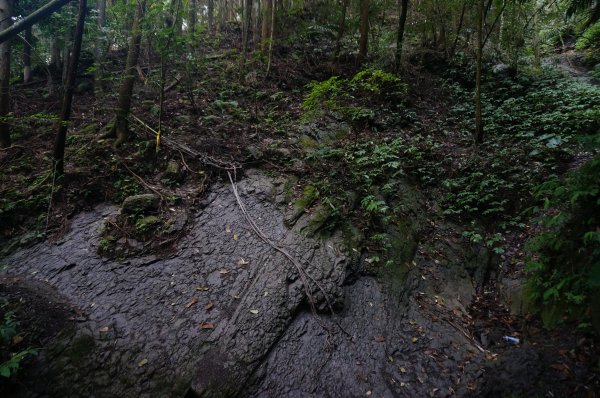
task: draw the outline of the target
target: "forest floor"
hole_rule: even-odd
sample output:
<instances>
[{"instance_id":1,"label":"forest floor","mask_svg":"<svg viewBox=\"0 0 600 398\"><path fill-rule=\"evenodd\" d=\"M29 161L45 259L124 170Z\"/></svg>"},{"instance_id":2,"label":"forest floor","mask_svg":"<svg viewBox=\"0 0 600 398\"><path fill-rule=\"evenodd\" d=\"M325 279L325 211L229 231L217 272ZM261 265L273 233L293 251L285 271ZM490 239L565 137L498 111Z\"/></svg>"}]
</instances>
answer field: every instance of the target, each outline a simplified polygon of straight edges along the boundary
<instances>
[{"instance_id":1,"label":"forest floor","mask_svg":"<svg viewBox=\"0 0 600 398\"><path fill-rule=\"evenodd\" d=\"M595 334L571 324L547 331L538 317L523 313L524 243L537 229L530 219L502 234L502 253L464 238L476 222L466 217L451 217L444 213L445 181L483 163L454 116L456 104L447 78L426 62L408 64L400 76L410 86L402 115L376 108L372 123L358 125L331 115L307 121L302 105L309 81L323 81L334 75L350 78L359 70L352 62L318 62L307 46L276 47L271 74L266 78L261 60L251 62L241 74L238 56L222 43L204 56L196 75L173 73L166 96L162 146L157 153L155 135L159 111L152 79L158 73L152 59L146 59L146 84L139 82L130 121L133 138L116 150L99 135L112 118L113 90L95 94L83 83L74 105L73 127L69 134L65 177L55 181L49 159L59 95L43 81L13 87L15 146L0 153L2 242L1 313L13 311L20 322L21 347L44 347L39 356L24 359L19 377L1 385L8 394L81 396L92 391L129 396L214 396L227 390L231 396L265 397L272 396L597 396L600 392L597 361L600 354ZM125 198L142 193L156 194L161 203L148 214L128 214L118 210ZM573 157L554 159L553 170L566 171L591 155L580 152ZM394 206L394 220L389 223L384 215L382 200ZM290 250L301 268L277 251L282 248ZM407 173L388 176L398 160ZM270 243L258 237L251 220L271 239ZM508 196L518 203L520 192L507 186ZM375 195L364 195L364 174ZM237 185L246 214L231 189Z\"/></svg>"}]
</instances>

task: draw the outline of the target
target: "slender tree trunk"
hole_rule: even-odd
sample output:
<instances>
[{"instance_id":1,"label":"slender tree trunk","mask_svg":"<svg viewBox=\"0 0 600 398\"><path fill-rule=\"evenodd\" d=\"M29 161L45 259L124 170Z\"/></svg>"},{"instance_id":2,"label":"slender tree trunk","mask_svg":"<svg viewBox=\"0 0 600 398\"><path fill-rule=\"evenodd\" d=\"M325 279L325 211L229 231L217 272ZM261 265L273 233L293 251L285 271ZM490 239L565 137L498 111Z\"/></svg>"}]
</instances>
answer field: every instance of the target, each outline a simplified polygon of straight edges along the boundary
<instances>
[{"instance_id":1,"label":"slender tree trunk","mask_svg":"<svg viewBox=\"0 0 600 398\"><path fill-rule=\"evenodd\" d=\"M456 48L460 34L461 31L463 26L466 9L467 5L467 1L465 0L463 3L462 7L461 14L455 36L449 55L450 58L453 58L455 54Z\"/></svg>"},{"instance_id":2,"label":"slender tree trunk","mask_svg":"<svg viewBox=\"0 0 600 398\"><path fill-rule=\"evenodd\" d=\"M349 0L343 0L340 20L338 28L338 34L336 40L336 45L334 55L334 59L338 59L341 48L341 41L343 37L345 29L346 21L346 17Z\"/></svg>"},{"instance_id":3,"label":"slender tree trunk","mask_svg":"<svg viewBox=\"0 0 600 398\"><path fill-rule=\"evenodd\" d=\"M260 24L260 6L261 2L260 0L256 0L253 4L254 4L253 15L252 13L253 19L252 40L254 47L259 42L260 28L259 30Z\"/></svg>"},{"instance_id":4,"label":"slender tree trunk","mask_svg":"<svg viewBox=\"0 0 600 398\"><path fill-rule=\"evenodd\" d=\"M227 17L227 0L220 0L219 5L219 32L223 32L225 28Z\"/></svg>"},{"instance_id":5,"label":"slender tree trunk","mask_svg":"<svg viewBox=\"0 0 600 398\"><path fill-rule=\"evenodd\" d=\"M32 42L33 38L31 26L25 30L25 36L23 46L24 46L23 53L23 79L24 83L29 82L31 77L31 60Z\"/></svg>"},{"instance_id":6,"label":"slender tree trunk","mask_svg":"<svg viewBox=\"0 0 600 398\"><path fill-rule=\"evenodd\" d=\"M243 18L244 18L243 22L242 53L242 64L244 64L246 59L248 50L249 38L251 34L252 23L252 12L253 4L252 0L245 0L244 13Z\"/></svg>"},{"instance_id":7,"label":"slender tree trunk","mask_svg":"<svg viewBox=\"0 0 600 398\"><path fill-rule=\"evenodd\" d=\"M58 38L55 37L52 42L51 53L51 58L50 63L57 73L60 69L60 63L61 65L60 56L60 52Z\"/></svg>"},{"instance_id":8,"label":"slender tree trunk","mask_svg":"<svg viewBox=\"0 0 600 398\"><path fill-rule=\"evenodd\" d=\"M190 33L190 39L193 41L195 33L197 21L197 0L190 0L189 5L189 24L188 28Z\"/></svg>"},{"instance_id":9,"label":"slender tree trunk","mask_svg":"<svg viewBox=\"0 0 600 398\"><path fill-rule=\"evenodd\" d=\"M272 52L274 41L275 18L275 3L271 0L271 12L270 37L268 55L268 61L266 73L266 76L268 76L270 72L272 61Z\"/></svg>"},{"instance_id":10,"label":"slender tree trunk","mask_svg":"<svg viewBox=\"0 0 600 398\"><path fill-rule=\"evenodd\" d=\"M479 144L483 143L484 135L484 130L482 114L481 91L482 69L483 45L483 30L484 0L479 0L477 15L477 38L476 83L475 106L476 137L476 143Z\"/></svg>"},{"instance_id":11,"label":"slender tree trunk","mask_svg":"<svg viewBox=\"0 0 600 398\"><path fill-rule=\"evenodd\" d=\"M62 73L62 77L61 81L64 87L66 87L66 83L70 56L70 52L71 48L69 46L71 39L72 32L70 28L65 30L63 49L61 54L63 54L62 59L61 69Z\"/></svg>"},{"instance_id":12,"label":"slender tree trunk","mask_svg":"<svg viewBox=\"0 0 600 398\"><path fill-rule=\"evenodd\" d=\"M262 31L261 38L261 51L264 53L267 48L266 44L270 36L269 28L270 26L270 17L272 13L271 10L273 7L273 0L263 0L262 7L262 22L261 33Z\"/></svg>"},{"instance_id":13,"label":"slender tree trunk","mask_svg":"<svg viewBox=\"0 0 600 398\"><path fill-rule=\"evenodd\" d=\"M358 62L361 63L365 61L367 55L368 49L369 20L369 0L360 0L360 36L359 47Z\"/></svg>"},{"instance_id":14,"label":"slender tree trunk","mask_svg":"<svg viewBox=\"0 0 600 398\"><path fill-rule=\"evenodd\" d=\"M115 147L119 146L128 138L129 132L127 119L131 108L132 95L136 77L136 67L140 52L140 46L142 35L140 24L144 14L145 8L146 0L139 0L137 4L137 8L132 27L126 64L124 75L120 88L116 111L116 116L113 128L110 136L116 136Z\"/></svg>"},{"instance_id":15,"label":"slender tree trunk","mask_svg":"<svg viewBox=\"0 0 600 398\"><path fill-rule=\"evenodd\" d=\"M207 11L208 15L207 16L209 33L212 34L214 33L214 1L216 0L208 0Z\"/></svg>"},{"instance_id":16,"label":"slender tree trunk","mask_svg":"<svg viewBox=\"0 0 600 398\"><path fill-rule=\"evenodd\" d=\"M10 85L11 45L11 41L8 40L0 44L0 147L5 148L11 146L10 129L10 125L4 120L10 112ZM12 23L12 0L0 0L0 29L5 30L11 27Z\"/></svg>"},{"instance_id":17,"label":"slender tree trunk","mask_svg":"<svg viewBox=\"0 0 600 398\"><path fill-rule=\"evenodd\" d=\"M103 30L105 25L106 19L106 0L97 0L97 27L99 32L101 32L96 40L94 52L95 62L95 70L94 77L96 92L98 93L102 90L103 86L103 54L102 50L103 44Z\"/></svg>"},{"instance_id":18,"label":"slender tree trunk","mask_svg":"<svg viewBox=\"0 0 600 398\"><path fill-rule=\"evenodd\" d=\"M402 56L405 28L407 16L408 6L408 0L398 0L398 4L400 8L400 14L398 26L397 37L397 42L395 62L396 70L399 70Z\"/></svg>"},{"instance_id":19,"label":"slender tree trunk","mask_svg":"<svg viewBox=\"0 0 600 398\"><path fill-rule=\"evenodd\" d=\"M64 154L68 127L71 114L72 100L80 54L85 21L85 17L87 9L87 0L79 0L79 8L76 28L73 43L73 47L68 68L68 72L61 109L60 119L59 119L56 139L54 149L55 172L59 175L64 174Z\"/></svg>"}]
</instances>

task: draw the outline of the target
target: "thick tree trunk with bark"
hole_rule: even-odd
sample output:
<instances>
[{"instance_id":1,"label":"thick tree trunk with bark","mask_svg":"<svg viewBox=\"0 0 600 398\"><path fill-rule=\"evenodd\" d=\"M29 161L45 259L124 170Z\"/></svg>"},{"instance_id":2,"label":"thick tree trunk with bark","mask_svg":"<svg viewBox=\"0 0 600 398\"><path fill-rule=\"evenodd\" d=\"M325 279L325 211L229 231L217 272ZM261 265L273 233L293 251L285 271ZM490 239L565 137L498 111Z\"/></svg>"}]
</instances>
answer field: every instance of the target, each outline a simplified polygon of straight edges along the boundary
<instances>
[{"instance_id":1,"label":"thick tree trunk with bark","mask_svg":"<svg viewBox=\"0 0 600 398\"><path fill-rule=\"evenodd\" d=\"M74 36L72 52L69 63L65 89L62 102L60 118L58 123L57 134L54 149L55 172L59 175L64 174L64 155L67 132L71 115L72 101L79 60L84 29L85 19L87 8L87 0L79 0L79 8L76 28Z\"/></svg>"},{"instance_id":2,"label":"thick tree trunk with bark","mask_svg":"<svg viewBox=\"0 0 600 398\"><path fill-rule=\"evenodd\" d=\"M135 14L131 32L131 36L124 75L121 85L117 104L115 121L110 136L116 137L114 145L116 147L122 144L128 138L129 132L127 119L130 111L133 90L136 78L136 67L140 52L140 46L142 35L140 24L144 14L146 0L140 0L137 4L137 9Z\"/></svg>"},{"instance_id":3,"label":"thick tree trunk with bark","mask_svg":"<svg viewBox=\"0 0 600 398\"><path fill-rule=\"evenodd\" d=\"M360 0L360 33L359 50L358 59L359 63L363 63L366 58L368 50L369 19L369 0Z\"/></svg>"},{"instance_id":4,"label":"thick tree trunk with bark","mask_svg":"<svg viewBox=\"0 0 600 398\"><path fill-rule=\"evenodd\" d=\"M10 132L10 125L4 119L10 112L10 98L9 87L10 81L11 45L11 41L6 41L0 44L0 147L5 148L11 145ZM5 30L9 28L12 24L12 0L0 0L0 29Z\"/></svg>"},{"instance_id":5,"label":"thick tree trunk with bark","mask_svg":"<svg viewBox=\"0 0 600 398\"><path fill-rule=\"evenodd\" d=\"M404 36L408 7L408 0L398 0L398 4L400 8L400 14L397 33L397 45L395 58L395 62L396 70L398 70L400 66L401 61Z\"/></svg>"},{"instance_id":6,"label":"thick tree trunk with bark","mask_svg":"<svg viewBox=\"0 0 600 398\"><path fill-rule=\"evenodd\" d=\"M25 30L25 34L23 46L24 46L23 53L23 79L24 83L29 83L31 76L31 60L32 42L33 38L32 31L31 27Z\"/></svg>"},{"instance_id":7,"label":"thick tree trunk with bark","mask_svg":"<svg viewBox=\"0 0 600 398\"><path fill-rule=\"evenodd\" d=\"M476 56L476 83L475 106L475 118L476 126L475 139L477 144L483 143L484 133L484 129L482 115L481 92L482 65L483 49L483 26L484 4L484 0L479 0L477 14L477 47Z\"/></svg>"}]
</instances>

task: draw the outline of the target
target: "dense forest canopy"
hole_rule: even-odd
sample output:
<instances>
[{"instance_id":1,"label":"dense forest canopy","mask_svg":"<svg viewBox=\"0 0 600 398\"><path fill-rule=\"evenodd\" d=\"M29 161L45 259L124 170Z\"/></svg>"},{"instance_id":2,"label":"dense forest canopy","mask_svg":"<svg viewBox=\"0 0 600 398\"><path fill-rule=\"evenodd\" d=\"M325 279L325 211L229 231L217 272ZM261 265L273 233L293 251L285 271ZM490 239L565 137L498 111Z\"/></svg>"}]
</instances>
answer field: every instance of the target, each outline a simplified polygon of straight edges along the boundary
<instances>
[{"instance_id":1,"label":"dense forest canopy","mask_svg":"<svg viewBox=\"0 0 600 398\"><path fill-rule=\"evenodd\" d=\"M598 392L600 298L600 0L0 0L0 266L33 243L63 238L76 215L105 202L123 206L122 212L105 223L95 245L97 258L119 261L151 254L163 259L178 254L177 246L194 227L194 211L200 210L214 183L230 182L244 217L250 217L234 184L250 169L260 168L267 176L284 181L279 205L286 209L285 224L291 229L304 217L310 217L302 232L321 240L343 235L344 250L361 265L359 275L375 275L395 286L408 286L414 267L440 251L439 240L456 251L461 272L448 265L440 274L454 273L472 282L472 301L459 308L468 320L460 331L492 361L490 330L504 330L506 344L528 335L532 342L551 341L542 357L573 349L570 360L552 368L570 380L560 388L551 382L552 373L544 372L534 390L497 390L492 380L477 386L482 396L541 393L544 382L556 393ZM37 332L19 333L19 318L30 319L11 307L8 299L0 305L5 320L0 326L0 375L15 381L18 371L39 353ZM324 295L332 314L336 312L322 287L317 294L308 287L312 279L292 255L278 247L296 267L313 314L320 312L313 295ZM249 221L260 240L276 248L274 242ZM436 273L423 266L422 280L437 279ZM211 320L200 324L203 331L216 329ZM541 326L533 332L525 326L527 322ZM214 300L203 304L208 312Z\"/></svg>"}]
</instances>

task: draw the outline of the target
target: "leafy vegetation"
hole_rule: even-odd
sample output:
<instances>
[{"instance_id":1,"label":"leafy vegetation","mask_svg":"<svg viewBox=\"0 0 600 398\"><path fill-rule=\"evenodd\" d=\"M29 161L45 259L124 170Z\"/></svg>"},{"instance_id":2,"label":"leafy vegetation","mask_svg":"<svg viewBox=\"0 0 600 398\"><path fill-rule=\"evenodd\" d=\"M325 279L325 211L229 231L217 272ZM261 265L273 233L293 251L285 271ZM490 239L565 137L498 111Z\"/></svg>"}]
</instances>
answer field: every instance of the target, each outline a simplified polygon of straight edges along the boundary
<instances>
[{"instance_id":1,"label":"leafy vegetation","mask_svg":"<svg viewBox=\"0 0 600 398\"><path fill-rule=\"evenodd\" d=\"M31 348L21 350L17 347L23 339L18 333L17 329L19 322L17 321L13 312L8 311L4 315L3 321L0 325L0 376L2 377L9 378L15 376L19 369L21 361L26 357L30 355L37 355L38 350Z\"/></svg>"},{"instance_id":2,"label":"leafy vegetation","mask_svg":"<svg viewBox=\"0 0 600 398\"><path fill-rule=\"evenodd\" d=\"M600 156L596 156L579 169L570 173L565 179L554 178L537 187L536 195L544 201L544 207L533 209L539 214L540 232L529 244L530 257L526 269L532 273L529 278L530 300L537 308L541 308L545 323L550 326L554 326L564 318L580 320L592 315L597 323L599 317L600 307L595 297L599 294L600 281Z\"/></svg>"}]
</instances>

